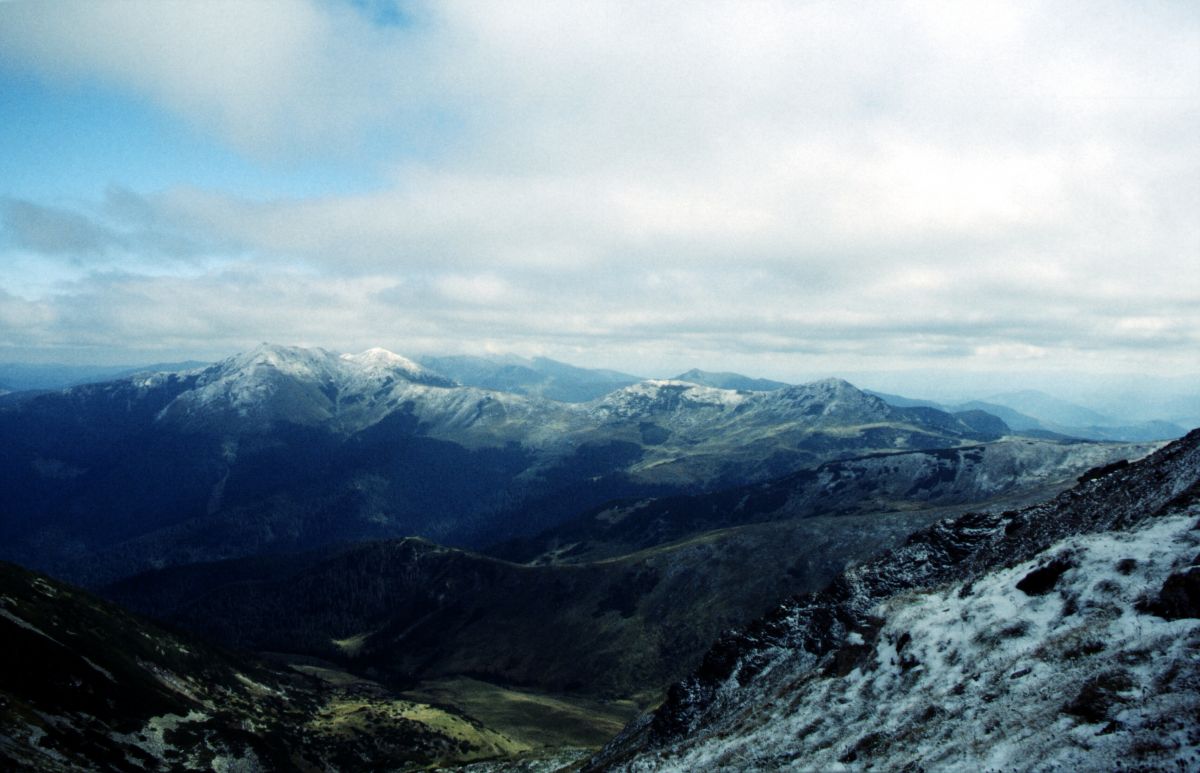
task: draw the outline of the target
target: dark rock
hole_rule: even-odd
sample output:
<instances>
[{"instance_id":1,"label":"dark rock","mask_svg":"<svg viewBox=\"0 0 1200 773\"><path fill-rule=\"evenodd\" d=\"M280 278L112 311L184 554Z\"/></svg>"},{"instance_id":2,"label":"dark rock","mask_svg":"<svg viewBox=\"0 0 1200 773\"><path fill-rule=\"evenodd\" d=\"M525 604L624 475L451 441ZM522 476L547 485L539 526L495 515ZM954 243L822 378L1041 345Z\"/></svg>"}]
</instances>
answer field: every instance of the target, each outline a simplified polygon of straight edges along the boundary
<instances>
[{"instance_id":1,"label":"dark rock","mask_svg":"<svg viewBox=\"0 0 1200 773\"><path fill-rule=\"evenodd\" d=\"M1117 562L1116 569L1119 573L1126 576L1132 573L1136 569L1137 561L1132 558L1125 558Z\"/></svg>"},{"instance_id":2,"label":"dark rock","mask_svg":"<svg viewBox=\"0 0 1200 773\"><path fill-rule=\"evenodd\" d=\"M1107 671L1085 682L1077 696L1062 709L1063 713L1078 717L1090 723L1098 723L1109 718L1109 713L1114 705L1127 701L1120 693L1131 688L1134 682L1125 671Z\"/></svg>"},{"instance_id":3,"label":"dark rock","mask_svg":"<svg viewBox=\"0 0 1200 773\"><path fill-rule=\"evenodd\" d=\"M1017 588L1029 596L1038 596L1047 594L1051 591L1065 572L1074 567L1074 562L1067 556L1060 556L1045 565L1031 571L1017 583Z\"/></svg>"},{"instance_id":4,"label":"dark rock","mask_svg":"<svg viewBox=\"0 0 1200 773\"><path fill-rule=\"evenodd\" d=\"M1146 613L1153 614L1168 620L1200 618L1200 567L1195 565L1171 575L1166 579L1156 599L1138 604L1138 610Z\"/></svg>"}]
</instances>

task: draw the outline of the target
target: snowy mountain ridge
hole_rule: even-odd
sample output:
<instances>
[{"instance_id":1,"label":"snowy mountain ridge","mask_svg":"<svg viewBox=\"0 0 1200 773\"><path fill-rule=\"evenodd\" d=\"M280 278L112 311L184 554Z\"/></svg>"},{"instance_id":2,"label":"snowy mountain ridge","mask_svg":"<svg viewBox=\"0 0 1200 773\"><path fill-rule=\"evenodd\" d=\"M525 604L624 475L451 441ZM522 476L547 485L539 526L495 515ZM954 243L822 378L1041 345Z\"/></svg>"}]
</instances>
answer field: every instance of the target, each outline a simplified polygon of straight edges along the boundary
<instances>
[{"instance_id":1,"label":"snowy mountain ridge","mask_svg":"<svg viewBox=\"0 0 1200 773\"><path fill-rule=\"evenodd\" d=\"M373 348L357 354L337 354L323 349L281 346L264 343L247 352L232 357L200 371L197 400L202 403L228 398L236 408L243 409L275 390L279 376L317 383L342 395L362 398L370 392L397 383L406 383L445 387L456 386L455 382L440 376L408 359L382 348Z\"/></svg>"},{"instance_id":2,"label":"snowy mountain ridge","mask_svg":"<svg viewBox=\"0 0 1200 773\"><path fill-rule=\"evenodd\" d=\"M89 576L115 576L178 547L171 560L239 556L261 541L306 547L335 535L371 538L413 534L473 547L534 535L592 507L614 499L697 493L765 481L836 459L957 448L1002 441L1009 432L1004 423L988 415L893 407L837 379L766 392L725 390L673 381L642 381L587 403L564 403L537 396L464 386L383 349L345 355L322 350L264 345L206 368L123 378L34 396L0 406L0 444L8 455L11 486L0 488L0 505L14 534L0 554L66 573L82 564L46 535L63 528L86 529L91 536L83 551L98 557ZM1050 447L1046 464L1074 463ZM1113 446L1102 452L1132 456L1139 449Z\"/></svg>"},{"instance_id":3,"label":"snowy mountain ridge","mask_svg":"<svg viewBox=\"0 0 1200 773\"><path fill-rule=\"evenodd\" d=\"M799 436L832 428L874 428L879 437L870 439L870 447L908 448L912 434L938 436L935 446L967 439L995 439L1008 431L1000 421L986 427L943 412L896 408L840 379L829 379L767 392L715 388L677 380L648 380L625 386L588 403L564 403L532 395L463 386L410 359L378 347L355 354L339 354L322 349L264 344L207 367L181 373L138 376L131 382L141 393L174 379L179 392L158 411L158 421L190 428L224 426L242 431L283 421L353 433L398 412L414 416L425 434L478 447L517 442L530 448L550 448L612 436L627 433L634 442L642 441L635 428L656 425L654 432L694 445L742 435L756 443L764 432L774 435L784 431ZM905 428L899 433L880 433L878 428L888 423Z\"/></svg>"},{"instance_id":4,"label":"snowy mountain ridge","mask_svg":"<svg viewBox=\"0 0 1200 773\"><path fill-rule=\"evenodd\" d=\"M195 388L183 393L161 411L158 418L170 422L193 423L226 413L243 425L283 420L301 424L326 425L352 432L375 423L402 406L411 406L419 418L433 427L464 429L488 414L512 412L525 416L545 407L545 402L465 387L402 356L378 347L355 354L338 354L324 350L263 344L248 352L227 359L198 372Z\"/></svg>"}]
</instances>

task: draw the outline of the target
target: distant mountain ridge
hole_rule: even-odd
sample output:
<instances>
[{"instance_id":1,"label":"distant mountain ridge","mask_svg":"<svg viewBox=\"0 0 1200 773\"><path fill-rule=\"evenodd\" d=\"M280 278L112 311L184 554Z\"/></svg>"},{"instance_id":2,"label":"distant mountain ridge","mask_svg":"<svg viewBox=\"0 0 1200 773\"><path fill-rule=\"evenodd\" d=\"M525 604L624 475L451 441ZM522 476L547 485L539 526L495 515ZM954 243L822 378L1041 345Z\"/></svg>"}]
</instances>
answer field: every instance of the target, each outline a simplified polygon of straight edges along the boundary
<instances>
[{"instance_id":1,"label":"distant mountain ridge","mask_svg":"<svg viewBox=\"0 0 1200 773\"><path fill-rule=\"evenodd\" d=\"M1024 439L1011 439L999 442L948 449L872 455L832 461L772 480L715 492L607 503L536 536L497 547L491 552L518 561L573 563L600 560L686 538L702 532L757 523L788 521L817 517L832 518L870 514L881 520L887 513L911 512L916 509L972 505L979 507L999 499L1032 495L1049 496L1090 469L1151 453L1159 444L1070 444Z\"/></svg>"},{"instance_id":2,"label":"distant mountain ridge","mask_svg":"<svg viewBox=\"0 0 1200 773\"><path fill-rule=\"evenodd\" d=\"M750 391L772 391L792 386L788 383L762 378L754 378L731 372L710 372L697 369L693 369L674 377L673 380L693 383L699 385L727 389Z\"/></svg>"},{"instance_id":3,"label":"distant mountain ridge","mask_svg":"<svg viewBox=\"0 0 1200 773\"><path fill-rule=\"evenodd\" d=\"M510 356L485 357L464 355L451 356L427 356L418 359L421 363L434 371L445 375L465 386L547 398L558 401L576 403L594 400L616 389L638 382L642 378L611 370L582 368L543 357L525 358Z\"/></svg>"},{"instance_id":4,"label":"distant mountain ridge","mask_svg":"<svg viewBox=\"0 0 1200 773\"><path fill-rule=\"evenodd\" d=\"M570 403L464 386L413 361L378 348L354 355L266 344L210 366L173 373L144 374L35 396L0 408L0 463L11 483L0 491L0 553L59 572L94 572L108 579L155 565L217 559L274 550L304 550L331 542L417 535L469 547L538 532L588 507L614 498L692 492L762 480L831 459L881 451L941 448L996 439L1009 432L1002 422L985 414L895 408L837 378L760 393L725 390L676 381L647 381L625 386L587 403Z\"/></svg>"},{"instance_id":5,"label":"distant mountain ridge","mask_svg":"<svg viewBox=\"0 0 1200 773\"><path fill-rule=\"evenodd\" d=\"M1090 409L1032 390L995 395L984 400L976 400L955 404L946 404L868 390L866 391L897 407L927 407L952 412L980 410L1002 419L1012 430L1036 436L1086 439L1103 441L1136 442L1174 439L1186 434L1186 428L1173 422L1157 420L1125 424Z\"/></svg>"},{"instance_id":6,"label":"distant mountain ridge","mask_svg":"<svg viewBox=\"0 0 1200 773\"><path fill-rule=\"evenodd\" d=\"M118 365L114 366L18 363L0 363L0 387L8 391L51 390L60 389L87 383L94 383L127 377L138 373L155 372L174 372L206 366L206 362L190 360L186 361L153 363L146 365Z\"/></svg>"}]
</instances>

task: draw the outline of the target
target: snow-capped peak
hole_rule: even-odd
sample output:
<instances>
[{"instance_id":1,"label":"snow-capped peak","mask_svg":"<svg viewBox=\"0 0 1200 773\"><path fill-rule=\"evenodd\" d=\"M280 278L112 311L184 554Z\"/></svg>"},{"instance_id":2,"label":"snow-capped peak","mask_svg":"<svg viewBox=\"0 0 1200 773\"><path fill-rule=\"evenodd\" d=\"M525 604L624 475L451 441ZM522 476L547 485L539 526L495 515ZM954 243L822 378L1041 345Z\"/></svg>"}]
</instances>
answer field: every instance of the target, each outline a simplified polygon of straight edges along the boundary
<instances>
[{"instance_id":1,"label":"snow-capped peak","mask_svg":"<svg viewBox=\"0 0 1200 773\"><path fill-rule=\"evenodd\" d=\"M320 377L326 374L333 365L334 355L323 349L262 343L252 349L219 362L215 367L221 378L252 372L262 368L270 368L285 374L300 377Z\"/></svg>"},{"instance_id":2,"label":"snow-capped peak","mask_svg":"<svg viewBox=\"0 0 1200 773\"><path fill-rule=\"evenodd\" d=\"M282 419L299 423L318 423L343 418L343 404L353 406L352 412L374 415L374 409L397 389L454 386L454 382L439 376L406 358L381 348L372 348L358 354L339 354L322 349L264 344L210 366L201 373L195 389L183 394L163 412L163 416L193 416L199 413L231 411L244 418L257 417L265 421Z\"/></svg>"},{"instance_id":3,"label":"snow-capped peak","mask_svg":"<svg viewBox=\"0 0 1200 773\"><path fill-rule=\"evenodd\" d=\"M380 369L401 370L411 374L427 374L429 371L410 359L380 347L373 347L356 354L341 354L341 360L368 369L376 370Z\"/></svg>"},{"instance_id":4,"label":"snow-capped peak","mask_svg":"<svg viewBox=\"0 0 1200 773\"><path fill-rule=\"evenodd\" d=\"M374 347L356 354L343 354L339 357L344 380L351 384L365 381L387 383L397 379L430 386L447 387L457 386L455 382L439 375L410 359L380 347Z\"/></svg>"},{"instance_id":5,"label":"snow-capped peak","mask_svg":"<svg viewBox=\"0 0 1200 773\"><path fill-rule=\"evenodd\" d=\"M617 390L595 402L593 412L603 419L624 419L676 413L687 414L692 421L699 415L695 412L720 412L737 407L749 399L747 394L736 391L703 386L684 381L665 379L653 379L640 382Z\"/></svg>"}]
</instances>

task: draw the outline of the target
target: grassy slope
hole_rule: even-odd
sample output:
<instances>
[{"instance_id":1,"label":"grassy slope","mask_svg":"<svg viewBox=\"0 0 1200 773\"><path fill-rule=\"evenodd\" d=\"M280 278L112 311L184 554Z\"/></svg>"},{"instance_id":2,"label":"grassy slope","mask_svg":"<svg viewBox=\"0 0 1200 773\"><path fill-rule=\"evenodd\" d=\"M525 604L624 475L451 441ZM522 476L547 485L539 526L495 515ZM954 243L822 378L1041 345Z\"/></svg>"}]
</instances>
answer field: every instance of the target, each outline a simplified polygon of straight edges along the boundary
<instances>
[{"instance_id":1,"label":"grassy slope","mask_svg":"<svg viewBox=\"0 0 1200 773\"><path fill-rule=\"evenodd\" d=\"M515 754L529 748L453 710L433 707L378 687L354 682L336 685L220 650L145 622L85 593L8 564L0 566L0 767L15 770L121 770L135 768L209 769L226 764L256 764L272 769L317 770L381 764L402 769Z\"/></svg>"}]
</instances>

